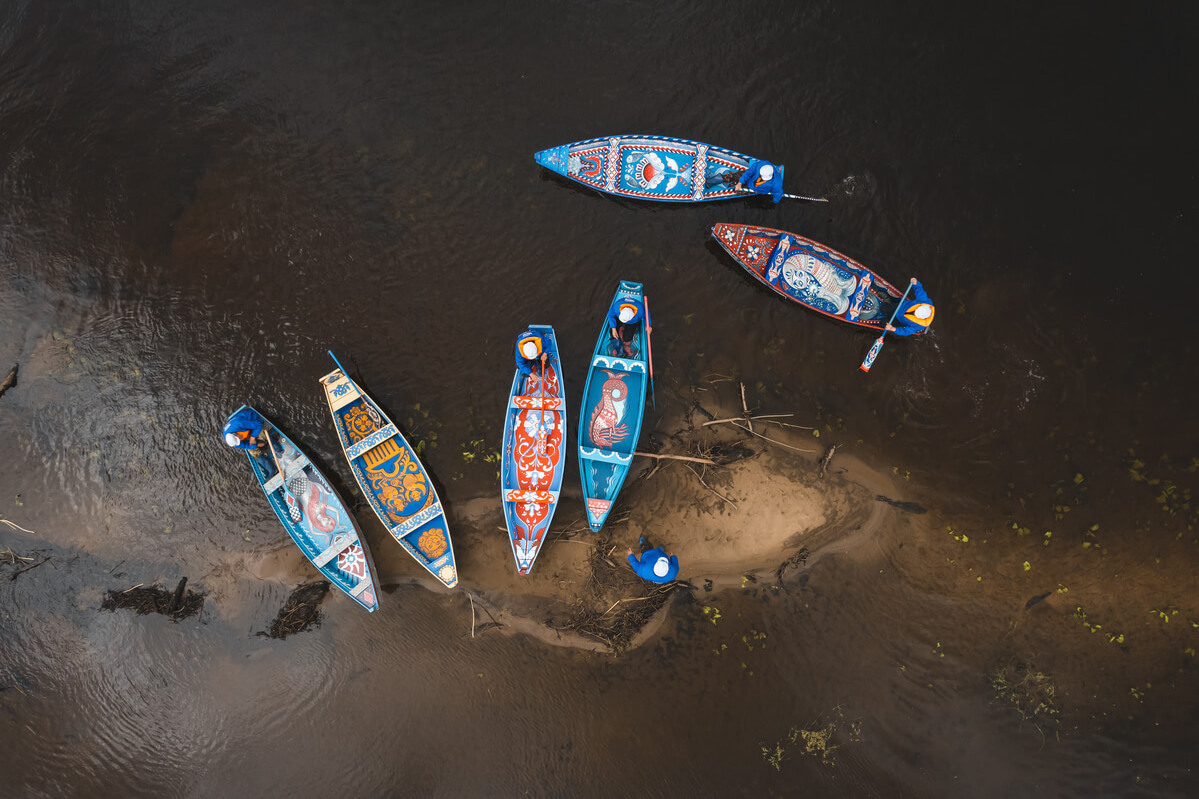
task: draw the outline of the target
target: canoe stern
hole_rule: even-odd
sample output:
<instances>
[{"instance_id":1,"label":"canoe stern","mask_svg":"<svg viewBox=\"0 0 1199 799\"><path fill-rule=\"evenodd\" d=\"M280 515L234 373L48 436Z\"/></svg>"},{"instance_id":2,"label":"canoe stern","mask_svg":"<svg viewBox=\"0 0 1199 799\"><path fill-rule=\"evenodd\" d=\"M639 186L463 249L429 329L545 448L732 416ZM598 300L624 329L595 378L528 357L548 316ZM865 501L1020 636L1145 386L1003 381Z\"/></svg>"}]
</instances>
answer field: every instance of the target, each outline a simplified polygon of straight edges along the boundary
<instances>
[{"instance_id":1,"label":"canoe stern","mask_svg":"<svg viewBox=\"0 0 1199 799\"><path fill-rule=\"evenodd\" d=\"M569 144L560 146L537 152L534 155L535 161L540 165L547 168L556 173L568 177Z\"/></svg>"}]
</instances>

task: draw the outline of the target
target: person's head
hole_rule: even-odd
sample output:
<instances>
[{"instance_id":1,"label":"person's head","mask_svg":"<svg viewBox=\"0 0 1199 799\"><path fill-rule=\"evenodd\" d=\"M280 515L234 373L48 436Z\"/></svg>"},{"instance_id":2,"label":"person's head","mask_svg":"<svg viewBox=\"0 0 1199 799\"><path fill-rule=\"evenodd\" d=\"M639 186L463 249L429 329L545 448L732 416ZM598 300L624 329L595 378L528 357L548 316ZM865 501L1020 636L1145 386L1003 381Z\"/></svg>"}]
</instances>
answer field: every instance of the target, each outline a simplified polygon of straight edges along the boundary
<instances>
[{"instance_id":1,"label":"person's head","mask_svg":"<svg viewBox=\"0 0 1199 799\"><path fill-rule=\"evenodd\" d=\"M654 575L660 578L665 576L669 573L670 565L668 558L663 556L658 558L653 567L653 571Z\"/></svg>"},{"instance_id":2,"label":"person's head","mask_svg":"<svg viewBox=\"0 0 1199 799\"><path fill-rule=\"evenodd\" d=\"M931 325L935 314L935 309L933 305L929 303L918 303L907 309L904 314L905 318L913 323L922 327L927 328Z\"/></svg>"},{"instance_id":3,"label":"person's head","mask_svg":"<svg viewBox=\"0 0 1199 799\"><path fill-rule=\"evenodd\" d=\"M636 305L628 302L624 302L619 306L618 317L621 323L629 323L638 314L638 309Z\"/></svg>"},{"instance_id":4,"label":"person's head","mask_svg":"<svg viewBox=\"0 0 1199 799\"><path fill-rule=\"evenodd\" d=\"M224 439L226 444L231 447L236 447L240 444L242 439L235 433L231 432L225 434Z\"/></svg>"},{"instance_id":5,"label":"person's head","mask_svg":"<svg viewBox=\"0 0 1199 799\"><path fill-rule=\"evenodd\" d=\"M769 181L773 179L774 175L774 167L768 164L763 166L760 171L761 179L765 181Z\"/></svg>"},{"instance_id":6,"label":"person's head","mask_svg":"<svg viewBox=\"0 0 1199 799\"><path fill-rule=\"evenodd\" d=\"M542 341L537 335L531 335L521 339L518 343L518 348L524 358L531 360L536 359L543 351Z\"/></svg>"}]
</instances>

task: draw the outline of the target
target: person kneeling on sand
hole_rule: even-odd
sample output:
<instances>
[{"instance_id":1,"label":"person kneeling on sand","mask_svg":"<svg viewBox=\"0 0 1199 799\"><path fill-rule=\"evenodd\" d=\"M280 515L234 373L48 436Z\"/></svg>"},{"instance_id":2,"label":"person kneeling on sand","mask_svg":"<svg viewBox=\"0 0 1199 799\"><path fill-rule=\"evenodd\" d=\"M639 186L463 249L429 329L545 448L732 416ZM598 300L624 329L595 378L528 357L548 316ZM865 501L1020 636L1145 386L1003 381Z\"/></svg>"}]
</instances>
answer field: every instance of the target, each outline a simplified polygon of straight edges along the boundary
<instances>
[{"instance_id":1,"label":"person kneeling on sand","mask_svg":"<svg viewBox=\"0 0 1199 799\"><path fill-rule=\"evenodd\" d=\"M634 555L632 548L628 549L628 559L632 568L637 575L648 581L656 583L668 583L676 579L679 569L679 562L675 555L666 553L660 548L652 548L647 538L643 536L638 540L642 550L640 558Z\"/></svg>"}]
</instances>

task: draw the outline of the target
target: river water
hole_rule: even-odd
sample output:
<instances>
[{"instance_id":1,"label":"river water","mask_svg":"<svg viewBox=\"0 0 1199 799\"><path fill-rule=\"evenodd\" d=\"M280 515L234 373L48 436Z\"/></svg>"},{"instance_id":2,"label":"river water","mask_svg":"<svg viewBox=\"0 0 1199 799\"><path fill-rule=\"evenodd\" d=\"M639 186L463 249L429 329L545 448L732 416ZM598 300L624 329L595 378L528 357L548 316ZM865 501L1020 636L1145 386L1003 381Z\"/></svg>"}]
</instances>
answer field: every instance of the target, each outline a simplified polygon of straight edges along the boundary
<instances>
[{"instance_id":1,"label":"river water","mask_svg":"<svg viewBox=\"0 0 1199 799\"><path fill-rule=\"evenodd\" d=\"M1187 796L1199 790L1192 766L1196 685L1195 512L1194 319L1199 15L1192 5L876 3L191 3L9 0L0 10L0 373L19 361L19 384L0 399L0 515L36 533L0 528L0 549L49 554L47 565L0 582L0 780L9 796L395 795L400 796ZM557 648L523 636L469 636L467 597L416 586L406 561L375 615L331 595L320 628L279 642L258 637L292 587L263 564L287 539L216 431L243 401L265 410L328 468L341 462L317 383L334 349L426 451L449 508L496 492L492 467L462 460L472 441L498 442L514 337L527 322L554 324L577 393L600 313L620 278L642 281L653 304L660 405L711 374L736 374L766 409L792 411L908 486L940 530L899 512L875 545L815 563L801 588L715 592L677 603L651 643L618 658ZM786 304L750 280L707 236L716 221L760 223L801 233L851 255L897 283L918 275L939 306L931 337L889 342L868 377L856 371L871 337ZM828 204L756 201L667 206L601 196L539 170L533 151L617 132L691 137L787 164L788 192L828 196ZM1038 659L1066 694L1059 731L1028 723L994 697L987 672L1010 656ZM199 622L100 612L103 590L187 575L211 593ZM839 725L833 762L792 750L777 769L762 755L795 728ZM944 529L967 522L997 548L951 559ZM1030 632L1020 619L1025 596L1055 590L1054 622ZM1060 588L1069 586L1106 630L1087 633ZM1102 641L1119 626L1130 644Z\"/></svg>"}]
</instances>

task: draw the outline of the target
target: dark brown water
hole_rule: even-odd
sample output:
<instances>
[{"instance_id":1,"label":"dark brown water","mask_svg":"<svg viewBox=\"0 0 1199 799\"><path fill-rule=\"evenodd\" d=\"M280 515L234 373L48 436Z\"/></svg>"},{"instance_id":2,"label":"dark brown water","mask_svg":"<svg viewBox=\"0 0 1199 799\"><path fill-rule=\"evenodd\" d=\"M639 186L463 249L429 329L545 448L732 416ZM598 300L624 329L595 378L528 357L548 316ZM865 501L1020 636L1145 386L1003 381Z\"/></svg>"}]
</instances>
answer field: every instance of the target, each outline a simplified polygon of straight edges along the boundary
<instances>
[{"instance_id":1,"label":"dark brown water","mask_svg":"<svg viewBox=\"0 0 1199 799\"><path fill-rule=\"evenodd\" d=\"M1196 593L1194 368L1197 134L1196 10L1189 6L1004 5L985 12L957 4L521 4L12 2L0 7L0 373L20 361L20 383L0 399L0 515L37 533L0 529L0 550L44 551L52 561L0 585L0 784L5 795L734 796L1193 796ZM555 649L523 637L469 636L467 597L413 587L414 563L384 579L401 584L372 616L331 596L322 627L279 643L258 637L291 589L264 564L290 544L216 430L242 401L266 410L332 471L341 463L316 381L338 351L411 435L428 443L426 460L451 508L496 492L493 468L461 458L470 440L497 442L514 336L529 321L556 326L570 383L580 390L600 310L620 278L643 281L654 306L659 403L677 404L704 375L737 373L767 409L788 409L910 484L934 522L923 527L899 511L876 542L818 559L803 586L695 595L650 645L618 659ZM917 274L939 304L932 337L889 342L868 378L856 371L870 337L791 307L757 286L707 238L715 221L766 223L826 242L898 281ZM789 192L828 195L829 204L637 205L585 191L538 170L531 153L567 141L627 131L686 136L786 162ZM987 673L1009 657L1036 658L1064 691L1061 734L1045 736L994 699ZM212 593L199 623L99 612L103 589L186 576ZM793 728L836 721L843 732L833 765L793 752L776 771L761 754ZM965 525L992 549L954 549L941 527ZM1072 609L1084 605L1105 631L1088 633ZM1024 599L1048 591L1052 598L1023 612ZM372 519L366 536L388 547Z\"/></svg>"}]
</instances>

